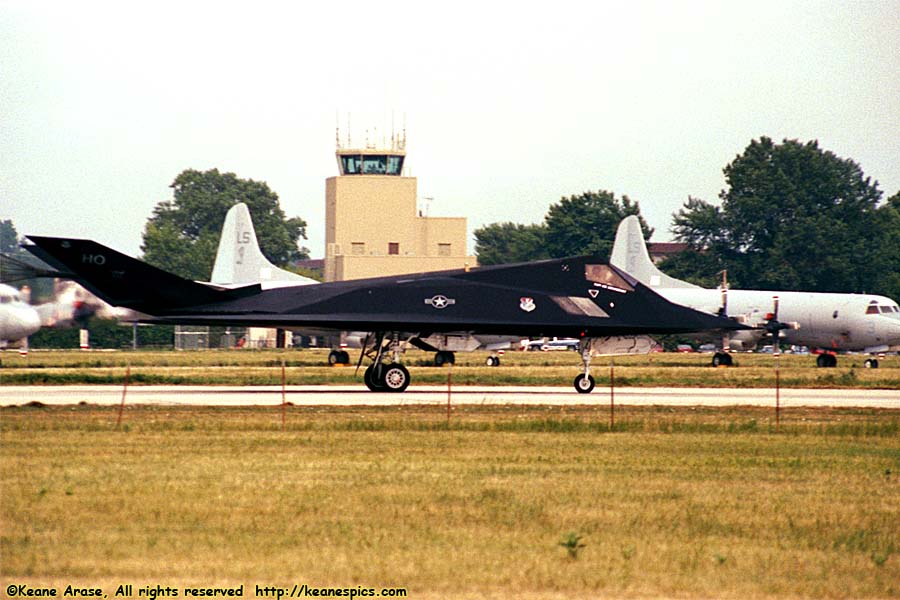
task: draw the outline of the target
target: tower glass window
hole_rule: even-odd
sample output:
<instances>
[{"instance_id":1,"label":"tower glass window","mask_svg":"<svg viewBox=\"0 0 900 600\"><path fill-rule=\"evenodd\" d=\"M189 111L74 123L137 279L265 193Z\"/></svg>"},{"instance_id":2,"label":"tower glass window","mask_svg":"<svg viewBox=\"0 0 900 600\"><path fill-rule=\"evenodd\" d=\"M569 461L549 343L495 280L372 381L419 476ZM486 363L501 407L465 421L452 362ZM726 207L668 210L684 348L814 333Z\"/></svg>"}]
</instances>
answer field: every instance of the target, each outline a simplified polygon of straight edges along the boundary
<instances>
[{"instance_id":1,"label":"tower glass window","mask_svg":"<svg viewBox=\"0 0 900 600\"><path fill-rule=\"evenodd\" d=\"M402 173L402 168L404 160L404 156L400 155L348 154L341 154L340 157L342 172L343 175L385 175L400 176Z\"/></svg>"}]
</instances>

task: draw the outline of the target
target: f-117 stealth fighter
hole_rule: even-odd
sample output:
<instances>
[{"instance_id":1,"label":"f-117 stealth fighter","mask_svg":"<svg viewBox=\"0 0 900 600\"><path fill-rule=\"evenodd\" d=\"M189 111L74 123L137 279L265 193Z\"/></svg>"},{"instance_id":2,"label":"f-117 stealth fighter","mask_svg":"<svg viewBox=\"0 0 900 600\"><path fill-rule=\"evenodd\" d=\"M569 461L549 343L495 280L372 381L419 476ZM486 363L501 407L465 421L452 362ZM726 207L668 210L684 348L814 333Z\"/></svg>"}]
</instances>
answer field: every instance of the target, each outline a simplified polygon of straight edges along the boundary
<instances>
[{"instance_id":1,"label":"f-117 stealth fighter","mask_svg":"<svg viewBox=\"0 0 900 600\"><path fill-rule=\"evenodd\" d=\"M229 289L186 280L92 241L76 239L28 236L34 245L25 246L31 253L72 277L106 302L148 315L147 322L192 325L220 325L289 328L335 332L349 330L370 332L357 364L366 356L372 360L363 377L370 390L401 392L410 384L409 372L400 362L405 342L435 334L457 333L573 337L581 339L580 348L584 368L574 381L575 389L588 394L595 386L590 371L591 357L615 345L620 336L637 336L746 328L729 318L707 314L669 302L622 271L595 257L578 257L478 268L270 289L263 290L259 284Z\"/></svg>"}]
</instances>

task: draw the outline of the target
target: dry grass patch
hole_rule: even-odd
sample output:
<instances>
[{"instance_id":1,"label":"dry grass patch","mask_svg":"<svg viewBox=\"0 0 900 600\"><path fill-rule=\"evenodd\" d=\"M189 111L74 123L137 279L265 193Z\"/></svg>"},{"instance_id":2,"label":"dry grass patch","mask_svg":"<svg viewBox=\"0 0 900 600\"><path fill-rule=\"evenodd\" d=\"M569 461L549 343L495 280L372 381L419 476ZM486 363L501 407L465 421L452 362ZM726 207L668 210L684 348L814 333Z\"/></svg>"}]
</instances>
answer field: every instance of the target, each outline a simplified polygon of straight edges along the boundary
<instances>
[{"instance_id":1,"label":"dry grass patch","mask_svg":"<svg viewBox=\"0 0 900 600\"><path fill-rule=\"evenodd\" d=\"M175 582L218 582L408 587L411 597L468 595L750 597L883 597L900 595L900 410L792 410L776 432L765 409L623 409L615 432L609 434L604 412L591 408L501 407L456 409L449 425L438 410L422 408L289 409L287 431L281 432L278 410L130 407L122 431L116 431L114 408L3 408L0 426L0 548L3 580ZM561 545L572 532L585 544L573 560Z\"/></svg>"}]
</instances>

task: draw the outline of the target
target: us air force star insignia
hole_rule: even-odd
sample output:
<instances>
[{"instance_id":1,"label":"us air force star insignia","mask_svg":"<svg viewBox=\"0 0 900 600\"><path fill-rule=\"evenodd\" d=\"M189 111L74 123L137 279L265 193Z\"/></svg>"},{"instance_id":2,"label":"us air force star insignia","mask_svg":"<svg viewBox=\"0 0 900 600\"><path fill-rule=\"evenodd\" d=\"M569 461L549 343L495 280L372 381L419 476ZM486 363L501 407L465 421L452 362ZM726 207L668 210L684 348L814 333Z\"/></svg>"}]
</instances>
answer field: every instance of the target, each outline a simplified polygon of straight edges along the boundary
<instances>
[{"instance_id":1,"label":"us air force star insignia","mask_svg":"<svg viewBox=\"0 0 900 600\"><path fill-rule=\"evenodd\" d=\"M442 309L448 306L456 303L456 300L448 298L445 296L440 294L424 300L425 304L429 305L437 309Z\"/></svg>"},{"instance_id":2,"label":"us air force star insignia","mask_svg":"<svg viewBox=\"0 0 900 600\"><path fill-rule=\"evenodd\" d=\"M523 311L528 312L535 310L536 306L534 302L533 298L527 297L521 297L520 300L520 307Z\"/></svg>"}]
</instances>

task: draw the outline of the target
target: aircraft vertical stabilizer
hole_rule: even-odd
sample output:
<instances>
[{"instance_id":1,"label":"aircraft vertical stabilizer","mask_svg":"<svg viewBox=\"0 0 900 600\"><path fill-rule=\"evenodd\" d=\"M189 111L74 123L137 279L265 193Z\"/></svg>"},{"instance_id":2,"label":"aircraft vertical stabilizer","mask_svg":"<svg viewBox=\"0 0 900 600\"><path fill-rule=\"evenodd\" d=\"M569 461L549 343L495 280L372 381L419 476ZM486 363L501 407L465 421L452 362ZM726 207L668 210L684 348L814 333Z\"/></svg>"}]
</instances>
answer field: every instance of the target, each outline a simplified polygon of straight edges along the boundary
<instances>
[{"instance_id":1,"label":"aircraft vertical stabilizer","mask_svg":"<svg viewBox=\"0 0 900 600\"><path fill-rule=\"evenodd\" d=\"M226 285L276 282L282 284L299 285L319 283L312 279L304 277L277 267L268 261L259 248L255 231L247 205L239 202L229 210L226 216L211 277L211 284Z\"/></svg>"},{"instance_id":2,"label":"aircraft vertical stabilizer","mask_svg":"<svg viewBox=\"0 0 900 600\"><path fill-rule=\"evenodd\" d=\"M640 225L638 217L633 215L625 218L618 227L610 260L611 264L623 270L645 285L652 288L698 288L700 287L669 276L657 269L650 258Z\"/></svg>"}]
</instances>

